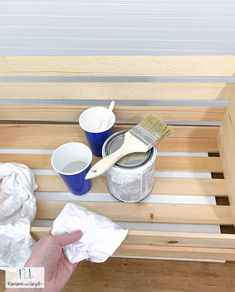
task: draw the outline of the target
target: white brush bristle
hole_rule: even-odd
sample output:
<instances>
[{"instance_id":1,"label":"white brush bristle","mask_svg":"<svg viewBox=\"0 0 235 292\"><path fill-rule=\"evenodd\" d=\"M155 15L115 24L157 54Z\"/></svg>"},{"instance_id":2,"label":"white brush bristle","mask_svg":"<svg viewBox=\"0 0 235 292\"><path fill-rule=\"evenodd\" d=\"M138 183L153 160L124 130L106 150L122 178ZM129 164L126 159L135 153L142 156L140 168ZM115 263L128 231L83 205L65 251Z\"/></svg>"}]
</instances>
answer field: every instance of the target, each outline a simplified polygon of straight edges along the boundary
<instances>
[{"instance_id":1,"label":"white brush bristle","mask_svg":"<svg viewBox=\"0 0 235 292\"><path fill-rule=\"evenodd\" d=\"M159 139L165 137L169 136L171 134L172 130L168 127L166 123L159 118L154 116L148 116L142 120L138 125L140 126L153 135L159 138Z\"/></svg>"},{"instance_id":2,"label":"white brush bristle","mask_svg":"<svg viewBox=\"0 0 235 292\"><path fill-rule=\"evenodd\" d=\"M166 123L157 117L153 116L148 116L142 120L139 124L130 130L131 135L132 134L148 146L149 149L155 145L157 141L164 137L165 137L169 136L172 132L172 130L168 127Z\"/></svg>"}]
</instances>

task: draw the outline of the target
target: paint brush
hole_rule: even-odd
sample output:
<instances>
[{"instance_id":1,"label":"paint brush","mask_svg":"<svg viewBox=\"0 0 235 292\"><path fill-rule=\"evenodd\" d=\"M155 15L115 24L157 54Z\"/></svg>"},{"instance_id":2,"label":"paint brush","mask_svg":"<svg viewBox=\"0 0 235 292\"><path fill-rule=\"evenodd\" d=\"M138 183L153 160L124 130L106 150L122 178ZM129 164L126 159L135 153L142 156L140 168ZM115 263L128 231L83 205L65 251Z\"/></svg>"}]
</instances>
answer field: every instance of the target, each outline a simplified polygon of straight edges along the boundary
<instances>
[{"instance_id":1,"label":"paint brush","mask_svg":"<svg viewBox=\"0 0 235 292\"><path fill-rule=\"evenodd\" d=\"M138 124L127 132L125 133L124 137L124 141L122 145L118 150L107 156L102 159L95 164L86 175L85 179L89 179L94 178L103 174L109 169L119 160L126 155L131 153L146 152L151 148L162 138L170 135L172 131L167 125L164 121L155 116L147 116Z\"/></svg>"}]
</instances>

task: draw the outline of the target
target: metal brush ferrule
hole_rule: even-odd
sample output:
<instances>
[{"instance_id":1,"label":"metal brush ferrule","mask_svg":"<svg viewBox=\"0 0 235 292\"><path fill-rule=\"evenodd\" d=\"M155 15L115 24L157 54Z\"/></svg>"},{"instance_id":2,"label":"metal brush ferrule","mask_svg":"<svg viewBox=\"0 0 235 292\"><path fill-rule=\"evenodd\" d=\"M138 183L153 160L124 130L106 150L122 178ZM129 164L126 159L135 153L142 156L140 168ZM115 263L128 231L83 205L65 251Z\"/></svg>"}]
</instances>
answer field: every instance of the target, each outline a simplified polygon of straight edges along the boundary
<instances>
[{"instance_id":1,"label":"metal brush ferrule","mask_svg":"<svg viewBox=\"0 0 235 292\"><path fill-rule=\"evenodd\" d=\"M153 147L160 138L160 136L154 135L147 131L142 127L138 125L136 126L130 130L130 133L143 142L148 148L149 149Z\"/></svg>"}]
</instances>

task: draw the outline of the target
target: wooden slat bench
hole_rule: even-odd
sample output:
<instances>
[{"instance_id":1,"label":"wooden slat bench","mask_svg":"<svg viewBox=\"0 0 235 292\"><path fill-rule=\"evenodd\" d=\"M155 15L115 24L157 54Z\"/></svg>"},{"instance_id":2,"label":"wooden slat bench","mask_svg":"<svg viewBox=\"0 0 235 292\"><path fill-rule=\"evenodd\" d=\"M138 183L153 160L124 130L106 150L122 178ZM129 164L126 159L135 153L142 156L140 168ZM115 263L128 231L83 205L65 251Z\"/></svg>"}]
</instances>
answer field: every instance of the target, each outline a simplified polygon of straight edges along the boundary
<instances>
[{"instance_id":1,"label":"wooden slat bench","mask_svg":"<svg viewBox=\"0 0 235 292\"><path fill-rule=\"evenodd\" d=\"M235 260L235 234L233 226L235 221L235 98L234 83L224 82L224 78L235 76L235 56L169 56L129 57L122 57L0 57L0 126L0 162L17 162L26 164L33 169L39 186L36 192L37 200L37 220L31 230L34 237L39 238L50 229L50 221L56 217L67 201L72 201L111 218L130 228L128 237L114 255L122 257L151 257L209 259L216 260ZM129 128L150 113L158 115L170 124L174 130L172 135L158 144L159 155L157 159L155 184L151 195L143 203L127 204L116 201L109 193L105 181L105 177L94 178L91 192L83 196L75 196L69 193L59 176L51 169L50 158L53 149L66 142L75 141L87 143L78 123L79 114L87 107L97 104L108 104L111 99L117 100L115 111L117 119L115 131ZM183 79L195 77L205 78L210 76L218 77L216 81L191 81ZM38 76L50 78L41 82ZM68 80L69 77L81 79ZM164 83L162 77L168 78ZM172 83L171 77L176 77Z\"/></svg>"}]
</instances>

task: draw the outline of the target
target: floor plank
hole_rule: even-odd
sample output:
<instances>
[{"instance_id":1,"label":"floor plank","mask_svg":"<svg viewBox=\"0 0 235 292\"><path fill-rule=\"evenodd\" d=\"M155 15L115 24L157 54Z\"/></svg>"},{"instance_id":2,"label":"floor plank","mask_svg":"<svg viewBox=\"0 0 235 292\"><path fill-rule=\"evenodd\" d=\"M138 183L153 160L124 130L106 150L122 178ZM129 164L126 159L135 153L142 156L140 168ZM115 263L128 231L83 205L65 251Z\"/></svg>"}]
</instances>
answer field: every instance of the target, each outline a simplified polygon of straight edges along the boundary
<instances>
[{"instance_id":1,"label":"floor plank","mask_svg":"<svg viewBox=\"0 0 235 292\"><path fill-rule=\"evenodd\" d=\"M120 292L130 292L134 291L147 292L192 292L230 292L235 291L235 262L226 262L225 264L217 263L185 262L166 261L154 260L120 259L109 259L106 263L100 264L95 264L88 262L81 263L72 277L70 281L63 291L68 292L80 291L81 292ZM1 270L0 275L0 291L4 291L4 274Z\"/></svg>"}]
</instances>

